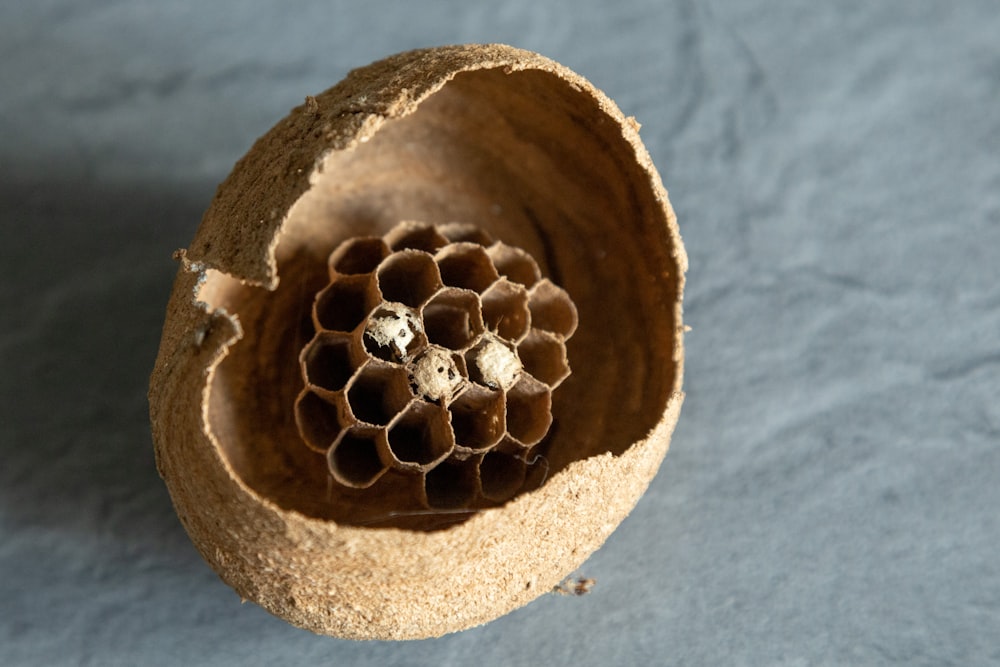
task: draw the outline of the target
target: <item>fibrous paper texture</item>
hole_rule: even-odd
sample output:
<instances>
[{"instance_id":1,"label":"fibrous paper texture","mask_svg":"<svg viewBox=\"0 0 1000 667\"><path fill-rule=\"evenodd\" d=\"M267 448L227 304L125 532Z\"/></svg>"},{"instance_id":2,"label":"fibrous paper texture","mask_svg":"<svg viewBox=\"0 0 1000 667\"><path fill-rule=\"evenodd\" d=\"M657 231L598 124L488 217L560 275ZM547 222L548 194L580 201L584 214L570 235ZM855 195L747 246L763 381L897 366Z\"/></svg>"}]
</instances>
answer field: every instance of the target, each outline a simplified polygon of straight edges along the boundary
<instances>
[{"instance_id":1,"label":"fibrous paper texture","mask_svg":"<svg viewBox=\"0 0 1000 667\"><path fill-rule=\"evenodd\" d=\"M343 82L293 111L254 145L221 185L180 265L151 382L150 406L157 461L182 522L205 559L239 594L300 627L340 637L398 639L435 636L489 621L552 589L599 547L641 496L663 459L681 406L683 366L681 300L686 260L668 197L631 121L582 77L541 56L501 45L474 45L407 52L352 72ZM504 424L524 442L541 434L546 406L552 421L536 446L544 447L544 467L494 507L459 502L457 511L406 504L412 490L397 488L372 505L363 484L386 461L363 444L375 422L366 419L347 446L368 454L334 470L353 486L334 481L323 441L338 426L295 416L320 404L305 397L306 379L317 387L349 382L363 394L377 388L379 399L359 401L360 410L396 412L406 421L411 380L443 396L450 387L419 377L428 370L417 363L403 374L362 356L357 340L337 333L351 324L350 308L323 309L321 302L341 289L360 309L399 302L423 317L412 321L397 307L378 315L407 321L402 335L369 320L377 353L409 357L411 343L460 337L482 325L483 333L452 358L482 390L469 394L470 412L498 411L495 390L529 416L517 425ZM320 296L313 322L313 300L331 283L328 263L337 247L352 238L381 238L406 219L438 226L461 220L504 244L486 246L483 238L455 238L446 256L399 253L385 267L386 281L348 275L351 262L381 264L395 237L373 242L340 265L347 277ZM437 281L422 307L386 298L397 263L405 280ZM532 301L550 302L557 286L571 296L578 316L576 331L565 340L563 308L531 310ZM539 384L524 383L488 335L487 322L496 322L498 339ZM453 268L480 299L481 311L449 287ZM561 334L574 372L567 377L552 344ZM312 379L311 354L329 357L328 377ZM473 442L493 439L491 428L472 423ZM442 418L431 455L449 445ZM519 320L524 296L527 292L530 326ZM323 341L304 356L305 380L300 355L317 335ZM440 297L440 314L428 318L427 304ZM538 397L558 383L548 406Z\"/></svg>"}]
</instances>

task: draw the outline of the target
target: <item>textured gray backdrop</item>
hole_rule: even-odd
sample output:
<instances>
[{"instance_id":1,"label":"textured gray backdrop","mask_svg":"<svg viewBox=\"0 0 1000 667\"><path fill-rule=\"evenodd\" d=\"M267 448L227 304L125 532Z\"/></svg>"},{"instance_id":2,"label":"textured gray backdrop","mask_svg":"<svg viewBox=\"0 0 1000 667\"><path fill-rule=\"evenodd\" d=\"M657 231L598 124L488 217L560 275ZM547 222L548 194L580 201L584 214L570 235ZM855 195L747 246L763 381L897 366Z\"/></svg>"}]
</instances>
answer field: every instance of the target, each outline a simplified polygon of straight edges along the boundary
<instances>
[{"instance_id":1,"label":"textured gray backdrop","mask_svg":"<svg viewBox=\"0 0 1000 667\"><path fill-rule=\"evenodd\" d=\"M689 665L1000 665L1000 48L1000 6L995 2L510 1L486 3L3 0L0 4L0 650L1 665L571 665L668 664ZM337 82L348 69L414 46L497 40L542 52L588 77L643 123L642 134L669 188L689 253L687 402L665 466L633 514L580 571L599 583L582 599L550 595L485 627L428 642L354 643L310 636L239 600L203 563L179 526L153 464L144 392L175 267L170 252L187 244L216 185L253 140L304 98Z\"/></svg>"}]
</instances>

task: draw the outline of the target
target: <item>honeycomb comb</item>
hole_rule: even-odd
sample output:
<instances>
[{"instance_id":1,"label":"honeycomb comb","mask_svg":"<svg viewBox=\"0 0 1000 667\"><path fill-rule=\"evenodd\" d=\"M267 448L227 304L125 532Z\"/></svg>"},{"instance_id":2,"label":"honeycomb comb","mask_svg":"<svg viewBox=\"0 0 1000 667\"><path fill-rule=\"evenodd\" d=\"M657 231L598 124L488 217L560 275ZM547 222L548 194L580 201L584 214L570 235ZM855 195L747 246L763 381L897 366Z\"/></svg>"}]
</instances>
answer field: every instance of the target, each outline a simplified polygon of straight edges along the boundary
<instances>
[{"instance_id":1,"label":"honeycomb comb","mask_svg":"<svg viewBox=\"0 0 1000 667\"><path fill-rule=\"evenodd\" d=\"M523 486L527 464L552 423L551 392L570 375L565 344L577 327L577 311L567 293L542 276L536 262L526 252L494 241L486 232L467 224L434 225L403 221L383 236L347 239L329 257L330 282L317 295L311 312L316 333L301 351L300 362L304 386L295 404L296 425L307 446L326 455L331 477L346 488L368 489L390 470L419 477L419 503L426 508L463 508L507 500Z\"/></svg>"}]
</instances>

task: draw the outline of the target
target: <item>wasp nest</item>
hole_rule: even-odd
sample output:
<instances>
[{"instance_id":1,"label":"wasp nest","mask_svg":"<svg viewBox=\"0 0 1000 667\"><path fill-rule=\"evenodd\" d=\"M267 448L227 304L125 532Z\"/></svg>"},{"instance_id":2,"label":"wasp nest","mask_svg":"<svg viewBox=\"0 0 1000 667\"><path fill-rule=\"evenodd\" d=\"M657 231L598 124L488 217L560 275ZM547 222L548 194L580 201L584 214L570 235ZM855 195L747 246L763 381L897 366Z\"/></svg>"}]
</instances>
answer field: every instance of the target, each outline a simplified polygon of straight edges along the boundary
<instances>
[{"instance_id":1,"label":"wasp nest","mask_svg":"<svg viewBox=\"0 0 1000 667\"><path fill-rule=\"evenodd\" d=\"M536 54L500 45L468 45L408 52L356 70L332 89L308 99L259 139L219 187L191 244L183 251L149 391L157 463L186 530L205 559L240 596L303 628L349 638L410 639L441 635L493 620L564 582L630 512L660 467L682 404L684 251L668 197L632 120L582 77Z\"/></svg>"},{"instance_id":2,"label":"wasp nest","mask_svg":"<svg viewBox=\"0 0 1000 667\"><path fill-rule=\"evenodd\" d=\"M552 392L570 373L564 344L577 328L577 312L567 293L542 276L535 260L526 252L493 240L474 226L461 224L437 225L403 222L382 237L354 238L343 243L329 256L330 283L318 293L311 312L316 333L299 356L305 386L296 402L296 423L306 444L325 455L334 480L348 488L368 489L390 469L420 478L420 503L429 508L452 508L505 500L522 486L533 449L545 436L551 423Z\"/></svg>"}]
</instances>

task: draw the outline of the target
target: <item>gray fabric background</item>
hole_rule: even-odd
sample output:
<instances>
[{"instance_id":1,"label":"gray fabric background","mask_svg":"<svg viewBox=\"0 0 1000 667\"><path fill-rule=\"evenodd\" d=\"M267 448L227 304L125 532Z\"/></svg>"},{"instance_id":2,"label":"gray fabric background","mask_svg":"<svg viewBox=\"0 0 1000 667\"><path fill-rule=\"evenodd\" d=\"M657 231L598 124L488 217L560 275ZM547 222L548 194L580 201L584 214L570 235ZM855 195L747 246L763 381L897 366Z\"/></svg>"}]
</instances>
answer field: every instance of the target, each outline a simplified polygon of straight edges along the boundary
<instances>
[{"instance_id":1,"label":"gray fabric background","mask_svg":"<svg viewBox=\"0 0 1000 667\"><path fill-rule=\"evenodd\" d=\"M1000 7L994 2L510 1L483 3L6 0L0 4L0 615L0 665L621 665L1000 665L1000 261ZM643 123L642 135L670 191L689 253L687 402L666 463L634 513L580 571L599 582L586 598L548 596L485 627L421 643L354 643L313 636L240 601L202 562L182 530L153 466L145 392L175 266L169 255L189 241L216 185L256 137L309 95L336 83L348 69L414 46L498 40L542 52L585 75Z\"/></svg>"}]
</instances>

